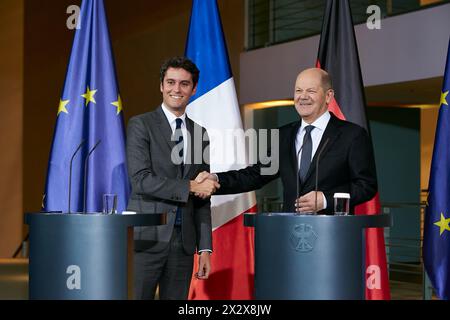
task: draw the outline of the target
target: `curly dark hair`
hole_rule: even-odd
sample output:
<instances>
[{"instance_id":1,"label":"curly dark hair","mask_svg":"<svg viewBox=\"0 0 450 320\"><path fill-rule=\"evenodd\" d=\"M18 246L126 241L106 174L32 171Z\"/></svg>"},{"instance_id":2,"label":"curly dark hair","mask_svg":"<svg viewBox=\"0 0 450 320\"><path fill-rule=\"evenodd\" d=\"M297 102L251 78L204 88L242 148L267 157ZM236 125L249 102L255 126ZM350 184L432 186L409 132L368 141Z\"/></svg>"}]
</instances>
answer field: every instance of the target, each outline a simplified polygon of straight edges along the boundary
<instances>
[{"instance_id":1,"label":"curly dark hair","mask_svg":"<svg viewBox=\"0 0 450 320\"><path fill-rule=\"evenodd\" d=\"M187 58L182 56L176 56L178 57L173 57L166 60L162 65L160 71L160 79L161 83L163 82L167 71L170 68L181 68L185 70L191 74L192 76L193 83L194 87L197 85L199 78L200 71L197 67L194 62Z\"/></svg>"}]
</instances>

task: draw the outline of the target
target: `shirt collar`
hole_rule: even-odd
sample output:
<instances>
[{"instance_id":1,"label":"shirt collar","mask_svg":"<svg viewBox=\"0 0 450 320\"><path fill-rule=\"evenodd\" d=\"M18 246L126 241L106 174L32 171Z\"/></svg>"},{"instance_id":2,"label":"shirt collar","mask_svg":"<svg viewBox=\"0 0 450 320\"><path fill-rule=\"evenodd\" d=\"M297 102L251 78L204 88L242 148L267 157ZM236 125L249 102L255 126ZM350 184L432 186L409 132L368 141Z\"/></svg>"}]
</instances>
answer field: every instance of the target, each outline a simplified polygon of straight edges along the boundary
<instances>
[{"instance_id":1,"label":"shirt collar","mask_svg":"<svg viewBox=\"0 0 450 320\"><path fill-rule=\"evenodd\" d=\"M166 104L162 103L162 109L169 123L170 124L174 123L177 118L178 118L182 119L183 123L185 123L186 115L186 113L184 113L179 117L177 117L171 112L169 110L165 105Z\"/></svg>"},{"instance_id":2,"label":"shirt collar","mask_svg":"<svg viewBox=\"0 0 450 320\"><path fill-rule=\"evenodd\" d=\"M312 123L310 124L306 123L302 118L301 130L304 130L306 126L311 125L323 131L325 130L328 123L331 117L329 111L327 111L323 114L317 119Z\"/></svg>"}]
</instances>

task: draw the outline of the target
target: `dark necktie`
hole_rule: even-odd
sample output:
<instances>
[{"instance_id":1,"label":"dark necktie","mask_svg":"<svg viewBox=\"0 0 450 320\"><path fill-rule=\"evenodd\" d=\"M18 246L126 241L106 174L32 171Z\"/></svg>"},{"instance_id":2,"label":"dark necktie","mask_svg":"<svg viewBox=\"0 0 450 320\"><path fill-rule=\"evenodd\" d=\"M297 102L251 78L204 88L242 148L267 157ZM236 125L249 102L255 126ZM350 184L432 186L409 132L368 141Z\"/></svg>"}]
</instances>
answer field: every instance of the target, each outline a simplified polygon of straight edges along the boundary
<instances>
[{"instance_id":1,"label":"dark necktie","mask_svg":"<svg viewBox=\"0 0 450 320\"><path fill-rule=\"evenodd\" d=\"M304 183L305 181L306 175L309 169L311 161L312 153L312 143L311 132L314 128L314 126L310 125L309 125L305 127L305 133L303 141L301 158L300 163L300 167L298 173L300 181L300 183Z\"/></svg>"},{"instance_id":2,"label":"dark necktie","mask_svg":"<svg viewBox=\"0 0 450 320\"><path fill-rule=\"evenodd\" d=\"M181 169L181 173L183 176L184 167L184 163L183 159L184 153L183 147L184 149L183 136L181 126L183 120L179 118L176 118L176 128L174 132L174 136L179 138L176 142L177 145L180 151L179 150L179 155L181 159L181 165L180 163ZM182 220L182 216L181 207L177 207L175 223L175 225L180 226L181 226Z\"/></svg>"}]
</instances>

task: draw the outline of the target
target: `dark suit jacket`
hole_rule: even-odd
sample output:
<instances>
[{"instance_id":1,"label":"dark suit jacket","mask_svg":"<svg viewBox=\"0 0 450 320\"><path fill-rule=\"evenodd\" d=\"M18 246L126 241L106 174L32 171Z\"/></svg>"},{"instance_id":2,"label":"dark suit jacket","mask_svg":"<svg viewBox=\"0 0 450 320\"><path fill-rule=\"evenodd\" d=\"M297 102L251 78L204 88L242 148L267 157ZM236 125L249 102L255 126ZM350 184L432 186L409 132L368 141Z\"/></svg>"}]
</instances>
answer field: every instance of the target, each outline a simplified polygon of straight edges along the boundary
<instances>
[{"instance_id":1,"label":"dark suit jacket","mask_svg":"<svg viewBox=\"0 0 450 320\"><path fill-rule=\"evenodd\" d=\"M189 194L189 181L195 179L198 173L204 170L209 170L209 159L198 164L194 164L188 158L193 158L194 152L203 152L208 147L209 141L201 141L198 134L194 140L194 132L203 134L207 137L206 130L186 117L186 127L191 139L186 138L188 143L187 158L182 175L181 166L173 163L171 159L171 153L177 142L171 141L172 135L172 130L164 113L161 106L154 111L136 116L129 120L127 132L127 153L128 171L132 188L127 210L143 213L169 213L167 225L134 228L135 249L156 252L163 250L169 243L173 231L176 211L179 206L183 209L182 236L184 249L187 254L194 254L195 250L212 249L212 234L210 204L210 200L202 200Z\"/></svg>"},{"instance_id":2,"label":"dark suit jacket","mask_svg":"<svg viewBox=\"0 0 450 320\"><path fill-rule=\"evenodd\" d=\"M319 160L318 190L323 192L327 201L327 207L319 213L332 214L334 204L333 195L337 192L346 192L351 194L351 212L353 212L354 206L369 200L376 194L377 188L376 172L372 146L370 138L365 129L353 123L340 120L331 113L331 118L325 130L318 148L313 158L305 182L299 185L299 196L315 190L316 162L318 154L327 139L328 142L323 150ZM279 170L275 175L264 176L260 174L261 164L257 164L240 170L218 173L220 187L218 194L238 193L258 189L267 183L281 176L283 186L284 212L295 212L294 205L297 192L297 157L295 149L295 140L297 132L301 125L301 120L280 128L279 136L280 141L279 148Z\"/></svg>"}]
</instances>

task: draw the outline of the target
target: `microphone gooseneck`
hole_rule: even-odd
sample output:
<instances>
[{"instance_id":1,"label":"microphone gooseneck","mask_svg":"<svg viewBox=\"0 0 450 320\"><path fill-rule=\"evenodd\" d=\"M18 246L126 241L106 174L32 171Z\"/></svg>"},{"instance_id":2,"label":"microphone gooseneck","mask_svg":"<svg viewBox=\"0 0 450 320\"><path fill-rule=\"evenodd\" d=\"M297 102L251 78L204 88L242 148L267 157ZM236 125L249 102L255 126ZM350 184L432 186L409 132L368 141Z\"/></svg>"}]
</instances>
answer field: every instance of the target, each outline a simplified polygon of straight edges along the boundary
<instances>
[{"instance_id":1,"label":"microphone gooseneck","mask_svg":"<svg viewBox=\"0 0 450 320\"><path fill-rule=\"evenodd\" d=\"M322 147L317 155L316 162L316 166L315 185L315 209L314 211L317 215L317 204L318 200L317 199L318 187L319 169L319 160L321 155L324 150L330 139L331 138L327 138L324 143Z\"/></svg>"},{"instance_id":2,"label":"microphone gooseneck","mask_svg":"<svg viewBox=\"0 0 450 320\"><path fill-rule=\"evenodd\" d=\"M73 154L70 161L69 176L68 196L68 212L70 215L71 211L71 187L72 171L72 167L74 158L81 148L85 142L85 140L83 139Z\"/></svg>"},{"instance_id":3,"label":"microphone gooseneck","mask_svg":"<svg viewBox=\"0 0 450 320\"><path fill-rule=\"evenodd\" d=\"M83 209L83 213L86 213L86 204L87 198L86 200L87 182L88 163L88 161L89 159L94 150L95 150L100 143L101 141L101 139L99 139L92 149L89 152L85 160L85 164L84 183L83 203L84 203Z\"/></svg>"}]
</instances>

